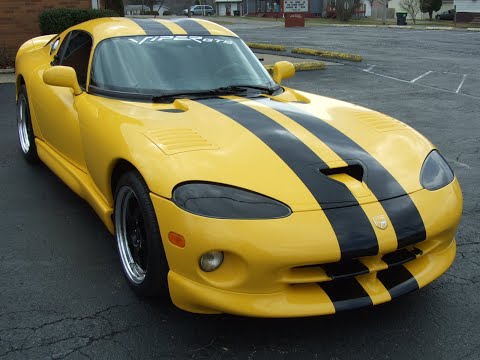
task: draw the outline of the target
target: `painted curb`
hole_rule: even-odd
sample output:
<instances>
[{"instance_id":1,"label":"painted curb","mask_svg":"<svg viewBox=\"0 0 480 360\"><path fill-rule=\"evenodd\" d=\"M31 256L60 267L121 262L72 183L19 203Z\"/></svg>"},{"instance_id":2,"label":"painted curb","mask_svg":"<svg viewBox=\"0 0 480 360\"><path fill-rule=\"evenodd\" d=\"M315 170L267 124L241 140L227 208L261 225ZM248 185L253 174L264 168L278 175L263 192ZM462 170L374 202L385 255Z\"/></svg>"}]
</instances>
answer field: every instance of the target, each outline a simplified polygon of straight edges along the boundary
<instances>
[{"instance_id":1,"label":"painted curb","mask_svg":"<svg viewBox=\"0 0 480 360\"><path fill-rule=\"evenodd\" d=\"M346 53L331 51L317 49L303 48L294 48L291 52L305 55L309 55L318 56L324 58L328 58L344 60L356 62L360 62L363 60L362 56L354 54Z\"/></svg>"},{"instance_id":2,"label":"painted curb","mask_svg":"<svg viewBox=\"0 0 480 360\"><path fill-rule=\"evenodd\" d=\"M454 27L450 27L434 26L428 26L427 25L426 30L454 30Z\"/></svg>"},{"instance_id":3,"label":"painted curb","mask_svg":"<svg viewBox=\"0 0 480 360\"><path fill-rule=\"evenodd\" d=\"M252 49L256 49L269 50L285 52L286 50L286 46L282 45L267 44L257 43L247 42L246 44Z\"/></svg>"},{"instance_id":4,"label":"painted curb","mask_svg":"<svg viewBox=\"0 0 480 360\"><path fill-rule=\"evenodd\" d=\"M305 71L324 70L326 67L325 63L324 63L320 61L317 61L313 62L307 62L295 63L293 64L295 68L296 72L303 71ZM264 65L264 66L268 72L272 73L273 71L274 65Z\"/></svg>"},{"instance_id":5,"label":"painted curb","mask_svg":"<svg viewBox=\"0 0 480 360\"><path fill-rule=\"evenodd\" d=\"M413 29L413 27L412 26L402 25L388 25L388 28L403 29Z\"/></svg>"}]
</instances>

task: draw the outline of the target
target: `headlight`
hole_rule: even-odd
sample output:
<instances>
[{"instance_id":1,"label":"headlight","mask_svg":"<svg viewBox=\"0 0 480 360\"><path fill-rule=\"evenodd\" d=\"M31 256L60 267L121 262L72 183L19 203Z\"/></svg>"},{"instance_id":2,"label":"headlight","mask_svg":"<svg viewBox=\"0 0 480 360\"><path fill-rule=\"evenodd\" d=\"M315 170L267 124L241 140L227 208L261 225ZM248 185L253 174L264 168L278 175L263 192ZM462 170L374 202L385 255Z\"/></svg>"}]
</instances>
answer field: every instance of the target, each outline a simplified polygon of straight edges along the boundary
<instances>
[{"instance_id":1,"label":"headlight","mask_svg":"<svg viewBox=\"0 0 480 360\"><path fill-rule=\"evenodd\" d=\"M447 185L452 182L454 178L454 174L444 158L440 154L438 151L434 150L427 157L423 164L420 176L420 180L421 184L425 189L431 190L437 190Z\"/></svg>"},{"instance_id":2,"label":"headlight","mask_svg":"<svg viewBox=\"0 0 480 360\"><path fill-rule=\"evenodd\" d=\"M291 214L290 208L284 204L278 201L260 194L234 187L211 183L203 183L197 182L182 184L176 187L173 192L173 202L181 208L187 211L198 215L215 218L232 219L269 219L285 217Z\"/></svg>"}]
</instances>

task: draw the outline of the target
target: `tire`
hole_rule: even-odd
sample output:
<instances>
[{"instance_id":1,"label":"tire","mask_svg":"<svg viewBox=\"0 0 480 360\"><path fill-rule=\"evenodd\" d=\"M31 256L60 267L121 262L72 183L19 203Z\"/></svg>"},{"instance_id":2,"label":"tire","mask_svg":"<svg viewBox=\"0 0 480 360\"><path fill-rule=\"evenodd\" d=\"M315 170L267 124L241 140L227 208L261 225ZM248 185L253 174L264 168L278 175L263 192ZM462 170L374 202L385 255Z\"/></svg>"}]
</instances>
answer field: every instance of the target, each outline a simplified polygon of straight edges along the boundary
<instances>
[{"instance_id":1,"label":"tire","mask_svg":"<svg viewBox=\"0 0 480 360\"><path fill-rule=\"evenodd\" d=\"M25 85L22 85L20 89L17 101L17 107L16 111L17 121L17 126L18 134L19 138L20 148L25 159L30 163L38 163L39 161L31 119L27 91Z\"/></svg>"},{"instance_id":2,"label":"tire","mask_svg":"<svg viewBox=\"0 0 480 360\"><path fill-rule=\"evenodd\" d=\"M145 182L139 173L135 171L128 171L121 176L115 190L114 220L117 245L123 271L129 284L136 294L142 297L147 296L168 296L167 276L168 272L168 265L164 251L157 218L150 197L150 192Z\"/></svg>"},{"instance_id":3,"label":"tire","mask_svg":"<svg viewBox=\"0 0 480 360\"><path fill-rule=\"evenodd\" d=\"M190 16L194 16L194 13L192 12L190 12Z\"/></svg>"},{"instance_id":4,"label":"tire","mask_svg":"<svg viewBox=\"0 0 480 360\"><path fill-rule=\"evenodd\" d=\"M440 16L437 15L436 18L436 20L440 20Z\"/></svg>"}]
</instances>

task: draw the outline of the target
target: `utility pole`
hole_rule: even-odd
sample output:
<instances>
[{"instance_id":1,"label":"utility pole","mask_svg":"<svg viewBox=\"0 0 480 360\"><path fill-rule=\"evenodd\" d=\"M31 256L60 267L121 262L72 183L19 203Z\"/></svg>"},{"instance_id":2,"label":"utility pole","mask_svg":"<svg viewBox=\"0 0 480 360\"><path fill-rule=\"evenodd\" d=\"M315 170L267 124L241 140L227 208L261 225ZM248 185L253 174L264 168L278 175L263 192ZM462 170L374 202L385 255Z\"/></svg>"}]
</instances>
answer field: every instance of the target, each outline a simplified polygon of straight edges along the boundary
<instances>
[{"instance_id":1,"label":"utility pole","mask_svg":"<svg viewBox=\"0 0 480 360\"><path fill-rule=\"evenodd\" d=\"M190 5L187 10L188 16L188 18L191 18L191 11L190 11L193 5L194 1L195 0L190 0Z\"/></svg>"},{"instance_id":2,"label":"utility pole","mask_svg":"<svg viewBox=\"0 0 480 360\"><path fill-rule=\"evenodd\" d=\"M386 25L386 21L388 5L388 0L383 0L384 2L384 10L382 15L382 19L383 25Z\"/></svg>"}]
</instances>

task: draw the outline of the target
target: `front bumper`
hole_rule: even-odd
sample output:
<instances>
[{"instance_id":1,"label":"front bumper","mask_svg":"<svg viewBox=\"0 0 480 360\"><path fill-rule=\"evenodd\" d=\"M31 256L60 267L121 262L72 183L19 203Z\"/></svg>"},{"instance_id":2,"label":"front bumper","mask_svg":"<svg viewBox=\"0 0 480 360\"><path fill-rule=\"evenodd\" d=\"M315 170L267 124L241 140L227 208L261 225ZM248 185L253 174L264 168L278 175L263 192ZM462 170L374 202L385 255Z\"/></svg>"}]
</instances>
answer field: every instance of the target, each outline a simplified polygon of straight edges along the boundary
<instances>
[{"instance_id":1,"label":"front bumper","mask_svg":"<svg viewBox=\"0 0 480 360\"><path fill-rule=\"evenodd\" d=\"M381 304L422 287L434 280L447 270L454 260L456 251L456 243L453 239L449 246L441 251L422 256L406 264L376 273L370 273L354 277L349 280L337 281L336 291L327 290L329 295L324 289L322 283L289 285L282 291L269 294L252 294L227 291L203 285L170 271L168 278L171 299L175 305L184 310L199 313L227 313L245 316L268 317L297 317L332 314L339 311L352 309ZM360 291L357 286L352 286L353 280L363 288L364 292Z\"/></svg>"},{"instance_id":2,"label":"front bumper","mask_svg":"<svg viewBox=\"0 0 480 360\"><path fill-rule=\"evenodd\" d=\"M383 303L424 286L445 272L454 260L456 249L454 237L462 211L462 197L457 180L450 185L434 192L423 190L409 195L421 214L427 235L426 240L398 250L395 234L391 227L376 231L379 242L379 255L353 259L342 259L338 241L323 211L295 212L287 218L267 220L232 220L207 218L187 213L168 200L151 194L152 200L160 226L163 243L170 269L168 277L170 294L175 305L190 312L207 313L225 312L249 316L274 317L292 317L331 314L338 311ZM225 258L221 268L207 274L199 269L198 262L201 255L210 250L220 250L224 252ZM170 231L180 234L185 238L186 244L184 248L177 247L167 240ZM369 217L378 214L381 208L378 202L361 206Z\"/></svg>"}]
</instances>

